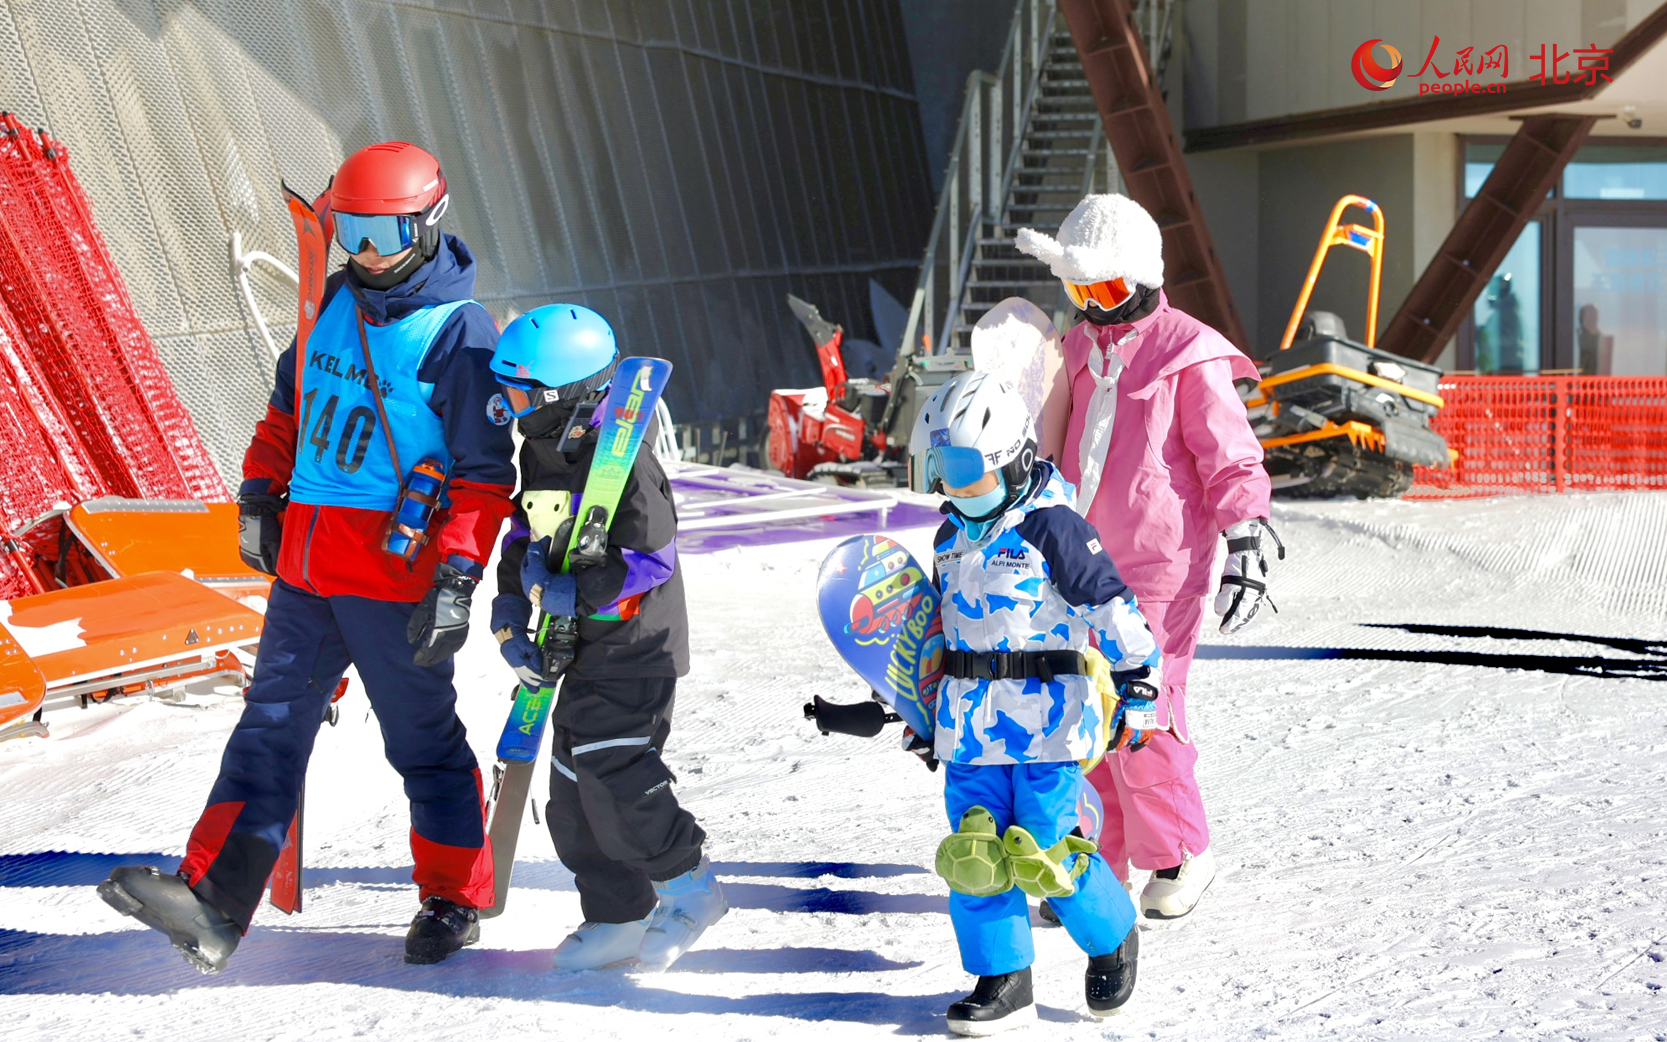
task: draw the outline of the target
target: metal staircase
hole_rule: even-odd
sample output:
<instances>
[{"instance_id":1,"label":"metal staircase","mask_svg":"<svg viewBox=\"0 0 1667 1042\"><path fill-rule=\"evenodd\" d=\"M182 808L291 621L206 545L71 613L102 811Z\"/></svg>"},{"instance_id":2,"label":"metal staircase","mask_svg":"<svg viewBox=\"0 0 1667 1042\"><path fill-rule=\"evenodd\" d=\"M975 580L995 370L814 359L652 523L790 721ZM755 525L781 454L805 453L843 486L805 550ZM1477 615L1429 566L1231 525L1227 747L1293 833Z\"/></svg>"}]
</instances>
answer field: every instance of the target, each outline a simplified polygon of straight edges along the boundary
<instances>
[{"instance_id":1,"label":"metal staircase","mask_svg":"<svg viewBox=\"0 0 1667 1042\"><path fill-rule=\"evenodd\" d=\"M966 346L974 323L995 304L1009 296L1023 296L1053 315L1056 326L1063 323L1068 307L1059 282L1045 265L1017 251L1012 240L1019 228L1030 227L1052 234L1085 194L1123 189L1073 42L1062 24L1055 24L1046 38L1046 49L1030 98L1016 164L1010 168L1005 198L995 219L980 221L970 267L948 343L951 348Z\"/></svg>"},{"instance_id":2,"label":"metal staircase","mask_svg":"<svg viewBox=\"0 0 1667 1042\"><path fill-rule=\"evenodd\" d=\"M1125 191L1077 46L1054 0L1018 0L999 71L970 74L959 129L946 169L942 193L899 353L899 377L912 357L967 353L971 328L995 304L1009 296L1023 296L1053 315L1056 326L1066 323L1069 307L1060 285L1046 266L1018 252L1011 243L1019 228L1028 227L1051 233L1087 192ZM1173 0L1142 0L1135 16L1151 37L1150 62L1161 71L1167 59Z\"/></svg>"}]
</instances>

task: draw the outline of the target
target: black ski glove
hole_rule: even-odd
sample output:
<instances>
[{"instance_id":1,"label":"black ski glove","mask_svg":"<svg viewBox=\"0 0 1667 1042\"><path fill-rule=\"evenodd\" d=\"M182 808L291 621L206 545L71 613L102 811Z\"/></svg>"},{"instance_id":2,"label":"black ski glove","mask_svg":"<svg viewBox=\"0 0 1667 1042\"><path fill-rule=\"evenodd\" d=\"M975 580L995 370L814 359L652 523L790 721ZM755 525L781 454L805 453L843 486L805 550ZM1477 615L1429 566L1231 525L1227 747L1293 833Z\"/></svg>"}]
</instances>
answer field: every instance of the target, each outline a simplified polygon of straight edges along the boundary
<instances>
[{"instance_id":1,"label":"black ski glove","mask_svg":"<svg viewBox=\"0 0 1667 1042\"><path fill-rule=\"evenodd\" d=\"M450 658L462 648L467 638L472 596L478 581L451 565L441 561L436 570L434 585L413 613L407 628L407 640L416 647L414 662L419 666L432 667Z\"/></svg>"},{"instance_id":2,"label":"black ski glove","mask_svg":"<svg viewBox=\"0 0 1667 1042\"><path fill-rule=\"evenodd\" d=\"M282 515L287 506L287 496L264 493L245 493L238 496L239 516L239 554L246 565L262 573L272 576L277 576L282 530Z\"/></svg>"}]
</instances>

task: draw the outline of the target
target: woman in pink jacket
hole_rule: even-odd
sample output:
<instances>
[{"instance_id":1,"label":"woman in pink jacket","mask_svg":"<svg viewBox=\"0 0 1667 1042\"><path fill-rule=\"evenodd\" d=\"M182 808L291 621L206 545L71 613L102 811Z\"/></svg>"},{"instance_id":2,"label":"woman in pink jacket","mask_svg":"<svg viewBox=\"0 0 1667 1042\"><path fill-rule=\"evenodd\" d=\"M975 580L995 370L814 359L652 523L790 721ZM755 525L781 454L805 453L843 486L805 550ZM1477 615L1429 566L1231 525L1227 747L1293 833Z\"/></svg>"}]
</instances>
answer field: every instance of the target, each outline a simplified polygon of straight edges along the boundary
<instances>
[{"instance_id":1,"label":"woman in pink jacket","mask_svg":"<svg viewBox=\"0 0 1667 1042\"><path fill-rule=\"evenodd\" d=\"M1062 382L1068 386L1068 420L1047 424L1062 443L1050 446L1065 478L1078 486L1078 509L1093 524L1163 649L1163 680L1154 727L1144 741L1110 754L1089 778L1103 797L1107 819L1100 841L1103 855L1127 884L1130 865L1155 872L1138 901L1147 918L1174 919L1189 913L1214 877L1215 865L1194 768L1197 758L1185 721L1186 678L1200 633L1206 597L1214 591L1222 632L1231 633L1250 620L1265 597L1266 566L1261 546L1269 511L1270 481L1234 381L1258 379L1254 365L1217 331L1169 305L1164 295L1160 231L1149 214L1126 196L1088 195L1062 223L1058 239L1024 228L1015 239L1019 249L1049 264L1085 317L1065 336ZM1218 584L1213 573L1218 537L1229 538L1227 566ZM1067 390L1057 384L1047 412L1056 417Z\"/></svg>"}]
</instances>

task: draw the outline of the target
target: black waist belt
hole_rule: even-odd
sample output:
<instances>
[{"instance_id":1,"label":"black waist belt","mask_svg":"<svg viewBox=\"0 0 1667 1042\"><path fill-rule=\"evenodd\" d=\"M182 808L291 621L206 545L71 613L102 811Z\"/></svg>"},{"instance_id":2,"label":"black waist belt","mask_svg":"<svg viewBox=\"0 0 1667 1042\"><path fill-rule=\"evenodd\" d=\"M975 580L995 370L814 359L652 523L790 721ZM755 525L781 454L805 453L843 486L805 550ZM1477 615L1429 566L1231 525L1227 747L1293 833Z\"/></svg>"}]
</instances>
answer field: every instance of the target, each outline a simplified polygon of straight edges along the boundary
<instances>
[{"instance_id":1,"label":"black waist belt","mask_svg":"<svg viewBox=\"0 0 1667 1042\"><path fill-rule=\"evenodd\" d=\"M949 650L944 653L944 669L947 676L978 680L1024 679L1035 678L1048 682L1060 675L1089 673L1085 658L1081 652L1068 650L1019 652L972 652Z\"/></svg>"}]
</instances>

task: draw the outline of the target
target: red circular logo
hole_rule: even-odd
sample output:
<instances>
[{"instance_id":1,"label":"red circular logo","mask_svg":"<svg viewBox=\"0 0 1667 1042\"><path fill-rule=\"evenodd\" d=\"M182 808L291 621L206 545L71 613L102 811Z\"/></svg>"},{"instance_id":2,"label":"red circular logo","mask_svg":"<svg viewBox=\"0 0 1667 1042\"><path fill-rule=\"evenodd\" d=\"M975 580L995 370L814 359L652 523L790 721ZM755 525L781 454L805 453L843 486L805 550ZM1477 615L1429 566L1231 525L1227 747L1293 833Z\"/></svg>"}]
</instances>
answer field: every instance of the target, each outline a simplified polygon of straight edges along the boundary
<instances>
[{"instance_id":1,"label":"red circular logo","mask_svg":"<svg viewBox=\"0 0 1667 1042\"><path fill-rule=\"evenodd\" d=\"M1393 84L1402 70L1402 59L1398 49L1380 39L1365 41L1352 53L1351 70L1356 81L1364 88L1374 91L1384 91ZM1380 66L1375 58L1374 47L1381 44L1391 61L1387 67Z\"/></svg>"}]
</instances>

